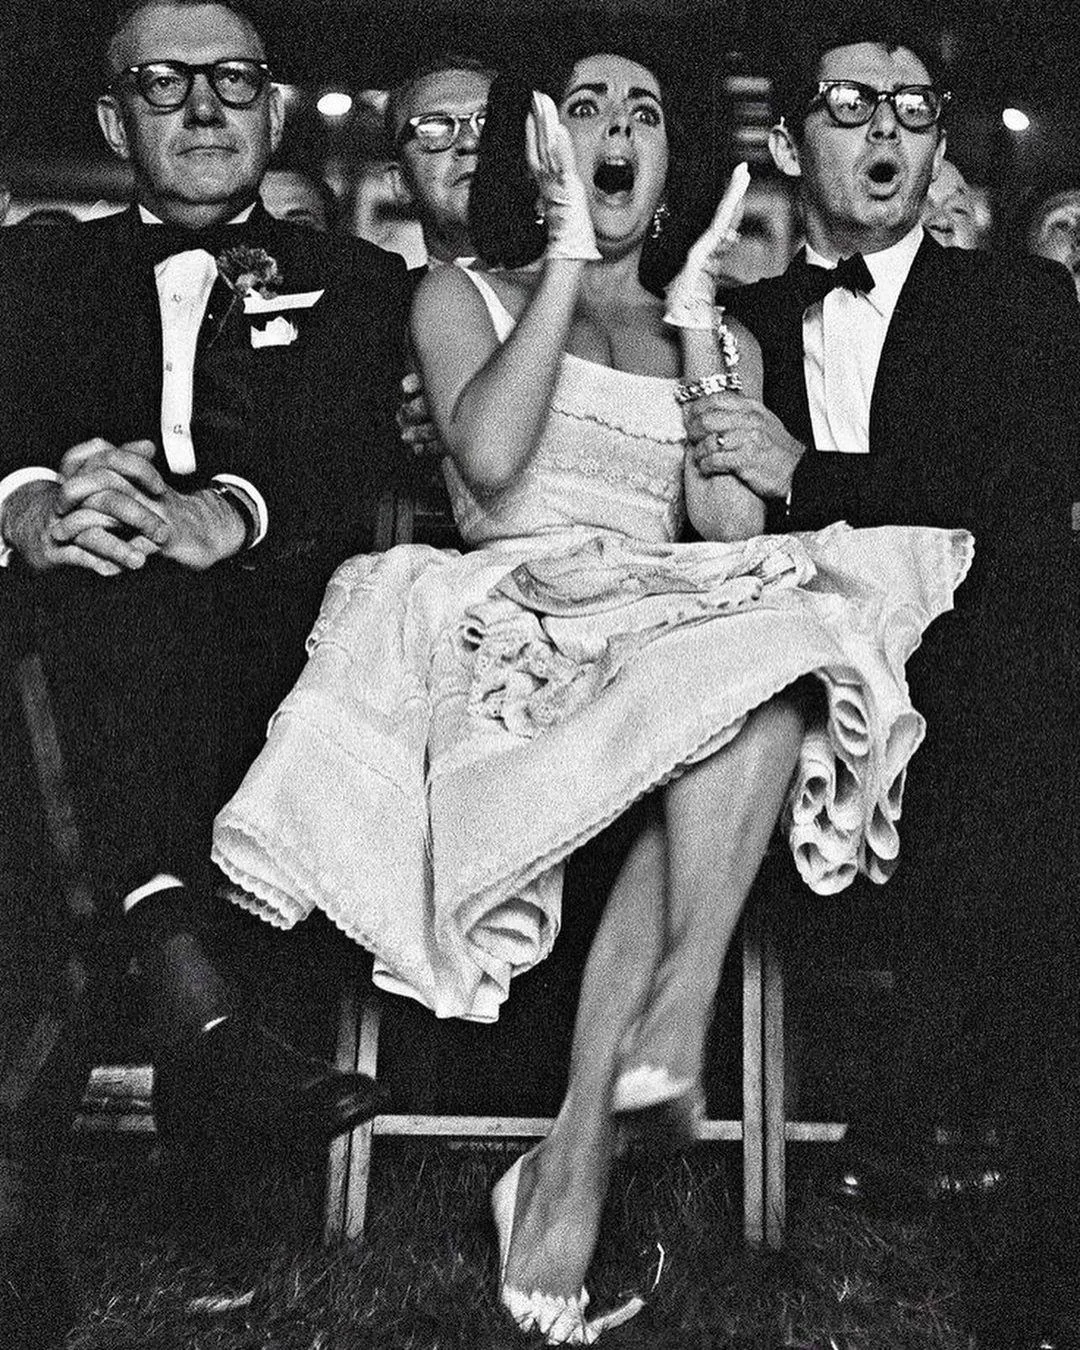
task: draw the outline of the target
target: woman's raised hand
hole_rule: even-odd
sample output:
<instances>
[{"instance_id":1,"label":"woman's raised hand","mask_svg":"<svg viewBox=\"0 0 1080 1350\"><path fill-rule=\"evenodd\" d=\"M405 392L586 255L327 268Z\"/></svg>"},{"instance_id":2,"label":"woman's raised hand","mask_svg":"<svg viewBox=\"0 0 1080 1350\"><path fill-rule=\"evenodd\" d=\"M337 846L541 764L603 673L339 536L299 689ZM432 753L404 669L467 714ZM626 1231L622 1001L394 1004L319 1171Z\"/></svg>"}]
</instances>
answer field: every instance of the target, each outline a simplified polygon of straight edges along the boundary
<instances>
[{"instance_id":1,"label":"woman's raised hand","mask_svg":"<svg viewBox=\"0 0 1080 1350\"><path fill-rule=\"evenodd\" d=\"M682 268L666 290L665 321L677 327L708 330L713 324L716 283L724 255L738 238L736 231L742 215L743 201L750 177L747 163L741 162L734 170L709 227L691 247Z\"/></svg>"},{"instance_id":2,"label":"woman's raised hand","mask_svg":"<svg viewBox=\"0 0 1080 1350\"><path fill-rule=\"evenodd\" d=\"M587 190L577 170L570 134L560 121L554 102L545 94L534 92L532 110L526 122L526 151L529 167L538 185L541 208L546 222L548 239L545 255L548 259L575 260L600 260L588 205Z\"/></svg>"}]
</instances>

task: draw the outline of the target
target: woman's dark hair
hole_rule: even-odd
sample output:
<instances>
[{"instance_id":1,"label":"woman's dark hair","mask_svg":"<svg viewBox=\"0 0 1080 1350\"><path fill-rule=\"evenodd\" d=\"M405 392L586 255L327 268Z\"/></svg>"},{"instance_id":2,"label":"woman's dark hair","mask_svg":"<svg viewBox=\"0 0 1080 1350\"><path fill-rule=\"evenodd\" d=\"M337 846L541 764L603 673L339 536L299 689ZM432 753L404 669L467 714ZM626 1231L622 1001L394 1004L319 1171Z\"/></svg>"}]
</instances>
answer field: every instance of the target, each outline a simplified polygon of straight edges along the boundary
<instances>
[{"instance_id":1,"label":"woman's dark hair","mask_svg":"<svg viewBox=\"0 0 1080 1350\"><path fill-rule=\"evenodd\" d=\"M1080 170L1060 170L1045 174L1028 190L1011 216L999 240L999 246L1002 251L1017 254L1024 254L1030 251L1029 237L1032 229L1054 199L1068 193L1080 194Z\"/></svg>"},{"instance_id":2,"label":"woman's dark hair","mask_svg":"<svg viewBox=\"0 0 1080 1350\"><path fill-rule=\"evenodd\" d=\"M643 284L658 294L680 267L690 243L703 231L715 203L715 176L702 158L691 164L682 110L679 106L680 81L665 79L654 56L646 55L624 39L609 42L593 38L561 52L539 69L510 71L496 78L489 95L487 119L481 140L476 174L470 191L469 232L479 256L491 266L519 267L541 256L547 239L544 227L536 221L537 188L527 166L524 149L525 129L533 88L547 93L558 103L564 95L574 66L586 56L609 53L634 61L656 75L662 94L669 149L669 166L665 196L667 215L659 237L646 240L639 271Z\"/></svg>"},{"instance_id":3,"label":"woman's dark hair","mask_svg":"<svg viewBox=\"0 0 1080 1350\"><path fill-rule=\"evenodd\" d=\"M890 54L901 47L913 53L926 68L933 86L942 90L943 73L939 42L933 30L918 20L915 14L895 1L885 6L879 4L845 5L837 11L820 13L801 22L796 32L783 34L783 47L773 63L772 102L774 116L783 119L794 137L800 140L809 104L817 89L821 58L832 49L865 43L883 46Z\"/></svg>"}]
</instances>

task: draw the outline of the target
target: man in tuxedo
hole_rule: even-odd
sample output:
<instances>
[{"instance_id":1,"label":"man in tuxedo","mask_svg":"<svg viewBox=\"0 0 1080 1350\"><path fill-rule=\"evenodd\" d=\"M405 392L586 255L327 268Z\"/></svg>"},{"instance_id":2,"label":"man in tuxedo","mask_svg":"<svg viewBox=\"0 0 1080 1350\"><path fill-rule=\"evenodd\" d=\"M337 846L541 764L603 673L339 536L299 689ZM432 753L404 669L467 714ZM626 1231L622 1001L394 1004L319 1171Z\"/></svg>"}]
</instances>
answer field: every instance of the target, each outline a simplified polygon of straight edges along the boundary
<instances>
[{"instance_id":1,"label":"man in tuxedo","mask_svg":"<svg viewBox=\"0 0 1080 1350\"><path fill-rule=\"evenodd\" d=\"M347 555L373 547L379 498L395 458L394 410L408 300L402 261L360 241L328 236L270 218L257 198L259 182L282 133L282 106L258 31L239 4L141 0L124 10L108 43L98 118L109 147L134 169L135 201L129 211L51 236L4 232L0 332L0 502L4 651L31 653L29 688L37 746L60 745L72 799L67 843L99 913L90 935L70 934L76 981L109 982L134 951L147 983L159 1126L224 1141L232 1136L330 1135L373 1113L374 1083L300 1056L243 1010L200 939L202 905L210 897L209 838L213 815L260 747L267 720L303 665L303 644L331 570ZM60 1301L49 1256L26 1232L50 1225L47 1185L91 1062L87 1001L74 998L60 1034L33 1040L3 1084L2 1293L23 1300L28 1345L40 1345ZM40 714L45 691L57 730Z\"/></svg>"},{"instance_id":2,"label":"man in tuxedo","mask_svg":"<svg viewBox=\"0 0 1080 1350\"><path fill-rule=\"evenodd\" d=\"M1069 505L1077 492L1080 331L1066 271L1033 261L942 248L924 233L919 214L945 151L946 94L924 45L866 13L844 27L803 34L774 87L781 119L769 138L774 161L799 187L807 245L782 276L724 296L761 342L765 371L763 404L726 392L697 401L686 412L693 453L707 472L734 473L766 499L775 529L818 528L841 518L856 526L903 524L969 528L976 538L975 558L953 614L935 624L909 668L913 699L929 723L905 790L901 870L873 905L891 938L895 965L925 1025L881 1072L879 1103L865 1107L870 1138L893 1137L898 1152L933 1137L934 1125L972 1125L984 1114L1007 1125L1015 1153L1012 1268L1029 1276L1022 1301L999 1277L978 1292L977 1311L1018 1314L1020 1336L1065 1307L1068 1206L1054 1206L1046 1185L1075 1186L1077 939L1069 901L1077 858L1068 766L1075 765L1076 566L1070 554Z\"/></svg>"}]
</instances>

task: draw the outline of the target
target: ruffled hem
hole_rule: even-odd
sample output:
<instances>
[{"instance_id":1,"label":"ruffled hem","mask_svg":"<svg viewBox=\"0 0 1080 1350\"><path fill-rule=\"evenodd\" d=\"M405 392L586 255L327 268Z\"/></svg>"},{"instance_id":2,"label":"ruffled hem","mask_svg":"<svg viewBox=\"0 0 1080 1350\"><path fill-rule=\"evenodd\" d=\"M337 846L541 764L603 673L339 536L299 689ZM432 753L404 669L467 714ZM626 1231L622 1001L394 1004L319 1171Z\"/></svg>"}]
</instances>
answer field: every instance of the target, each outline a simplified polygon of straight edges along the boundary
<instances>
[{"instance_id":1,"label":"ruffled hem","mask_svg":"<svg viewBox=\"0 0 1080 1350\"><path fill-rule=\"evenodd\" d=\"M876 561L848 595L816 591L820 579L766 596L749 608L680 625L638 651L608 689L544 732L527 738L466 713L472 661L461 641L429 677L426 715L410 707L407 736L392 706L377 720L353 693L355 682L392 694L404 688L400 634L412 628L416 587L394 588L403 571L388 554L381 586L374 568L324 634L300 684L276 718L268 747L216 824L215 862L248 893L237 902L276 926L289 927L317 906L349 937L375 952L387 986L418 999L439 1014L493 1019L514 975L547 955L559 929L560 864L641 798L734 739L749 714L806 674L816 676L826 689L828 717L806 737L789 800L787 828L796 865L811 889L827 895L845 887L858 871L883 882L895 865L905 768L924 731L908 697L902 667L934 615L951 605L952 586L971 564L968 538L929 530L905 601L883 606L879 578L890 580L889 549L918 555L915 541L885 532L874 541L842 528L811 539L810 555L834 581L865 554ZM465 554L437 578L467 609L480 568L494 582L489 560ZM642 715L661 701L671 716ZM405 767L387 777L388 761Z\"/></svg>"}]
</instances>

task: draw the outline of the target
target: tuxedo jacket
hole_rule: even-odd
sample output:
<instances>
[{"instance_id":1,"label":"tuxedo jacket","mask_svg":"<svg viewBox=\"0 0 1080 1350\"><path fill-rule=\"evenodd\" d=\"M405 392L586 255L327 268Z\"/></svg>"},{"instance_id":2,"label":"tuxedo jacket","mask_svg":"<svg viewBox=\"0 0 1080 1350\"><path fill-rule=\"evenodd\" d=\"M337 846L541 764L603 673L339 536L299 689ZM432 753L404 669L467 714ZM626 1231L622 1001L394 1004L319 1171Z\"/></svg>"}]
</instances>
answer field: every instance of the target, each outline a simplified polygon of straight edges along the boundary
<instances>
[{"instance_id":1,"label":"tuxedo jacket","mask_svg":"<svg viewBox=\"0 0 1080 1350\"><path fill-rule=\"evenodd\" d=\"M764 402L809 449L795 472L789 510L772 510L773 523L791 529L817 528L841 518L856 526L903 524L969 528L976 536L981 572L1000 557L1063 558L1069 544L1070 504L1077 494L1080 441L1080 313L1070 278L1060 266L1031 258L1001 258L985 253L943 248L928 235L922 240L889 325L875 380L870 410L869 455L815 452L803 364L802 303L795 280L802 253L784 275L732 292L727 302L761 342L765 373Z\"/></svg>"},{"instance_id":2,"label":"tuxedo jacket","mask_svg":"<svg viewBox=\"0 0 1080 1350\"><path fill-rule=\"evenodd\" d=\"M927 737L914 762L905 795L904 873L923 872L927 905L967 892L984 915L993 891L1004 889L1003 910L1017 897L1015 869L1024 866L1029 895L1048 859L1060 856L1074 827L1077 639L1077 557L1070 530L1070 505L1080 494L1080 307L1066 269L1047 261L944 249L927 236L918 251L887 331L872 394L868 455L815 451L803 364L802 306L793 271L725 295L725 304L746 323L763 347L765 403L808 448L794 475L790 504L769 503L772 528L815 529L842 518L854 526L919 525L967 528L976 537L973 567L957 594L956 611L932 624L907 670L914 704L928 717Z\"/></svg>"},{"instance_id":3,"label":"tuxedo jacket","mask_svg":"<svg viewBox=\"0 0 1080 1350\"><path fill-rule=\"evenodd\" d=\"M67 448L96 434L114 442L146 437L159 445L158 466L174 487L200 488L216 473L231 472L251 481L268 502L268 537L243 560L246 567L291 566L307 557L340 558L370 547L377 500L397 458L394 422L409 294L403 261L360 240L326 235L274 219L257 203L243 234L277 260L283 294L324 292L313 306L281 311L297 331L292 343L254 347L250 335L275 315L245 315L237 302L221 327L229 298L218 281L207 311L217 310L214 333L200 332L192 427L198 471L181 479L169 473L160 450L162 343L159 304L152 264L138 246L140 226L134 209L59 233L5 231L0 238L0 265L5 273L3 330L0 334L0 474L31 463L54 467Z\"/></svg>"},{"instance_id":4,"label":"tuxedo jacket","mask_svg":"<svg viewBox=\"0 0 1080 1350\"><path fill-rule=\"evenodd\" d=\"M281 344L255 347L251 335L274 315L246 315L217 282L200 332L195 365L192 429L197 471L180 477L170 471L161 451L162 327L152 258L141 245L135 210L61 231L0 230L0 476L25 466L56 467L67 449L96 435L115 443L145 438L158 445L157 468L180 491L202 488L214 474L233 473L257 487L268 507L268 533L256 547L200 573L156 557L141 570L106 579L72 566L33 576L16 562L0 580L0 619L21 626L13 641L32 641L43 656L75 786L90 784L83 822L105 873L117 879L152 874L162 863L151 851L173 830L168 860L201 849L214 805L232 789L262 743L267 720L298 675L326 581L338 562L372 547L378 502L399 458L395 425L409 294L403 260L359 240L325 235L271 218L258 203L241 235L275 258L284 295L323 292L312 306L282 310L296 337ZM193 821L201 834L177 835L175 821Z\"/></svg>"}]
</instances>

